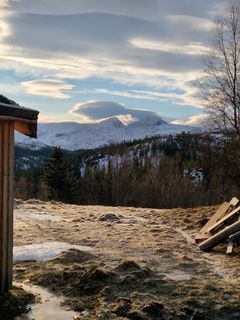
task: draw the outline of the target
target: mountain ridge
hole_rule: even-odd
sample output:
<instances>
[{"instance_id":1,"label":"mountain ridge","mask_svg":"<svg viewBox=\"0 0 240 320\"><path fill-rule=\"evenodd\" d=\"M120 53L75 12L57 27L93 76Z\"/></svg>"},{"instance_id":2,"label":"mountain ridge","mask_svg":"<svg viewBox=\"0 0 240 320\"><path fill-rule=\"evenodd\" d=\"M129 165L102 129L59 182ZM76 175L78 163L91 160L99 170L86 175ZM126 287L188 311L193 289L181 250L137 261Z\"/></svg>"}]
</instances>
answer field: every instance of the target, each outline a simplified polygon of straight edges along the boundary
<instances>
[{"instance_id":1,"label":"mountain ridge","mask_svg":"<svg viewBox=\"0 0 240 320\"><path fill-rule=\"evenodd\" d=\"M136 139L141 139L147 137L161 135L159 136L174 135L184 131L194 133L198 131L197 128L189 126L170 124L166 122L159 116L151 116L144 119L135 121L127 125L123 124L118 117L112 117L96 123L59 122L39 123L38 137L33 144L33 140L20 134L16 133L16 143L27 144L31 149L31 144L37 145L54 146L59 146L64 149L72 151L80 149L91 149L107 145L124 141L130 141Z\"/></svg>"}]
</instances>

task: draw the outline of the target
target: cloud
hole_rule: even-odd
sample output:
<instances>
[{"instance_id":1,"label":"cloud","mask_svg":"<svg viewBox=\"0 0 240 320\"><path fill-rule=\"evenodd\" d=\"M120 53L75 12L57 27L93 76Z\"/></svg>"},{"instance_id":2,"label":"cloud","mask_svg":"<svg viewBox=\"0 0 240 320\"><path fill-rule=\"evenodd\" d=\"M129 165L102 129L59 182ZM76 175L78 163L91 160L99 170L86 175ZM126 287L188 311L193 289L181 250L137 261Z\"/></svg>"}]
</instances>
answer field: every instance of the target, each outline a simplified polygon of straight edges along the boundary
<instances>
[{"instance_id":1,"label":"cloud","mask_svg":"<svg viewBox=\"0 0 240 320\"><path fill-rule=\"evenodd\" d=\"M79 115L89 120L96 121L112 117L117 117L125 121L128 120L128 121L135 119L140 120L153 115L157 116L157 114L151 111L136 109L127 108L120 104L114 102L106 101L87 101L89 102L84 102L76 104L70 111L71 114Z\"/></svg>"},{"instance_id":2,"label":"cloud","mask_svg":"<svg viewBox=\"0 0 240 320\"><path fill-rule=\"evenodd\" d=\"M225 0L204 0L200 1L184 0L152 0L150 5L148 0L50 0L0 0L0 8L4 5L8 11L13 13L2 16L0 24L0 68L13 71L17 76L34 79L51 79L43 80L22 81L22 85L29 94L65 99L69 98L73 86L66 82L70 79L79 80L97 78L111 82L134 86L139 84L145 86L145 90L127 90L123 92L114 89L108 94L139 99L165 101L185 105L200 106L198 95L198 89L187 84L200 76L202 67L200 55L208 51L208 40L213 23L210 19L218 6L223 4ZM157 93L165 82L182 93Z\"/></svg>"},{"instance_id":3,"label":"cloud","mask_svg":"<svg viewBox=\"0 0 240 320\"><path fill-rule=\"evenodd\" d=\"M23 82L21 84L25 89L27 93L33 95L44 96L57 99L66 99L70 98L69 92L73 89L74 86L65 82L60 80L48 79L43 79L41 80L35 80Z\"/></svg>"},{"instance_id":4,"label":"cloud","mask_svg":"<svg viewBox=\"0 0 240 320\"><path fill-rule=\"evenodd\" d=\"M185 28L187 25L192 27L190 28L192 29L203 32L204 31L211 31L214 26L214 22L208 19L196 16L191 16L183 14L174 15L169 15L168 17L169 21L171 21L173 25L179 26Z\"/></svg>"},{"instance_id":5,"label":"cloud","mask_svg":"<svg viewBox=\"0 0 240 320\"><path fill-rule=\"evenodd\" d=\"M206 14L213 13L226 1L222 0L203 0L193 3L193 0L173 0L169 1L163 0L151 0L151 5L149 4L149 0L103 0L57 0L45 1L47 0L8 0L9 5L16 11L23 13L52 14L56 15L61 14L68 14L88 12L100 12L127 15L142 18L149 20L155 20L159 18L159 16L165 15L171 13L182 15L199 16L206 16Z\"/></svg>"},{"instance_id":6,"label":"cloud","mask_svg":"<svg viewBox=\"0 0 240 320\"><path fill-rule=\"evenodd\" d=\"M0 0L0 8L4 8L8 7L8 0Z\"/></svg>"},{"instance_id":7,"label":"cloud","mask_svg":"<svg viewBox=\"0 0 240 320\"><path fill-rule=\"evenodd\" d=\"M154 50L165 52L171 52L180 54L193 55L207 54L210 50L209 48L203 45L199 42L195 42L184 44L167 42L155 41L148 40L142 39L133 39L128 41L136 47L145 49Z\"/></svg>"},{"instance_id":8,"label":"cloud","mask_svg":"<svg viewBox=\"0 0 240 320\"><path fill-rule=\"evenodd\" d=\"M104 88L97 88L93 90L80 90L79 93L101 94L116 96L124 97L129 98L145 100L154 100L164 102L169 101L173 101L171 100L176 99L176 103L180 98L180 94L175 93L173 90L168 92L155 91L137 90L131 89L133 90L111 90Z\"/></svg>"},{"instance_id":9,"label":"cloud","mask_svg":"<svg viewBox=\"0 0 240 320\"><path fill-rule=\"evenodd\" d=\"M188 125L192 126L201 127L205 126L205 122L206 123L208 119L208 115L204 113L203 113L196 115L192 116L187 119L184 120L182 119L172 121L171 123L181 125Z\"/></svg>"}]
</instances>

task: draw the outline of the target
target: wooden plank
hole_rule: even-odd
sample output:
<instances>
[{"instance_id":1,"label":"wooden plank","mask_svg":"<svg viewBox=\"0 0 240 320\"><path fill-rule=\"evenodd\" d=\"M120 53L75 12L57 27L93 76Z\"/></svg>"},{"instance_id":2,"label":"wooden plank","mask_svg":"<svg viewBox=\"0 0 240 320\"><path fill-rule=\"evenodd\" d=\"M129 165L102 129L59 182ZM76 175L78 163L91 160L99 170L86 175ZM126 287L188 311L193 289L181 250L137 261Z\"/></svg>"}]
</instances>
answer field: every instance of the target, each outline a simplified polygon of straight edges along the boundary
<instances>
[{"instance_id":1,"label":"wooden plank","mask_svg":"<svg viewBox=\"0 0 240 320\"><path fill-rule=\"evenodd\" d=\"M214 235L210 238L202 242L199 246L200 249L204 251L207 250L209 250L213 248L217 245L222 241L226 239L231 235L239 231L240 231L240 221L238 221L228 226Z\"/></svg>"},{"instance_id":2,"label":"wooden plank","mask_svg":"<svg viewBox=\"0 0 240 320\"><path fill-rule=\"evenodd\" d=\"M4 275L3 273L4 281L4 291L7 292L7 262L8 242L7 228L8 218L8 198L7 200L8 194L8 178L9 174L8 169L9 171L8 164L8 122L4 122L3 124L4 130L3 128L4 133L3 152L3 201L2 205L3 215L3 230L4 236L3 240L4 240L3 244L4 256L4 263L3 267Z\"/></svg>"},{"instance_id":3,"label":"wooden plank","mask_svg":"<svg viewBox=\"0 0 240 320\"><path fill-rule=\"evenodd\" d=\"M31 123L27 122L19 121L15 121L15 125L14 125L16 130L21 133L27 136L34 138L36 138L37 132L37 125L36 121L31 121Z\"/></svg>"},{"instance_id":4,"label":"wooden plank","mask_svg":"<svg viewBox=\"0 0 240 320\"><path fill-rule=\"evenodd\" d=\"M0 294L3 295L7 290L6 282L7 258L7 250L6 252L7 246L7 214L6 209L7 211L6 204L6 186L7 166L6 168L7 162L7 147L6 122L1 121L1 138L0 136L1 143L1 148L0 153L1 151L0 176L1 193L0 198L0 217L1 223L0 221L1 231L0 229L1 235L0 244L1 248L0 257Z\"/></svg>"},{"instance_id":5,"label":"wooden plank","mask_svg":"<svg viewBox=\"0 0 240 320\"><path fill-rule=\"evenodd\" d=\"M239 199L235 197L233 197L229 203L233 206L235 207L239 202Z\"/></svg>"},{"instance_id":6,"label":"wooden plank","mask_svg":"<svg viewBox=\"0 0 240 320\"><path fill-rule=\"evenodd\" d=\"M3 158L4 152L4 125L3 121L0 121L0 296L3 295L4 291L4 278L5 274L4 265L5 265L4 258L4 240L5 242L4 235L4 218L2 205L3 203L3 176L4 156Z\"/></svg>"},{"instance_id":7,"label":"wooden plank","mask_svg":"<svg viewBox=\"0 0 240 320\"><path fill-rule=\"evenodd\" d=\"M209 228L208 229L207 231L211 233L216 229L222 225L224 223L231 218L234 218L238 213L239 215L240 207L239 205L238 207L226 215Z\"/></svg>"},{"instance_id":8,"label":"wooden plank","mask_svg":"<svg viewBox=\"0 0 240 320\"><path fill-rule=\"evenodd\" d=\"M231 206L231 204L227 202L224 202L215 213L204 226L200 231L200 233L205 234L203 233L208 233L208 229L218 221L218 220L222 218L227 211Z\"/></svg>"},{"instance_id":9,"label":"wooden plank","mask_svg":"<svg viewBox=\"0 0 240 320\"><path fill-rule=\"evenodd\" d=\"M240 238L240 231L237 232L229 236L229 240L233 240L232 241L236 240Z\"/></svg>"},{"instance_id":10,"label":"wooden plank","mask_svg":"<svg viewBox=\"0 0 240 320\"><path fill-rule=\"evenodd\" d=\"M226 253L229 254L231 254L233 250L233 243L234 245L233 241L229 241L228 244Z\"/></svg>"},{"instance_id":11,"label":"wooden plank","mask_svg":"<svg viewBox=\"0 0 240 320\"><path fill-rule=\"evenodd\" d=\"M36 110L31 109L20 106L16 104L9 104L1 103L0 101L0 116L6 116L13 117L20 121L25 119L26 120L37 120L39 112Z\"/></svg>"},{"instance_id":12,"label":"wooden plank","mask_svg":"<svg viewBox=\"0 0 240 320\"><path fill-rule=\"evenodd\" d=\"M12 288L13 274L13 219L13 207L14 197L13 193L14 185L14 121L10 121L8 127L8 181L8 215L7 228L8 226L7 233L8 237L7 239L8 243L7 260L7 291L11 289Z\"/></svg>"},{"instance_id":13,"label":"wooden plank","mask_svg":"<svg viewBox=\"0 0 240 320\"><path fill-rule=\"evenodd\" d=\"M13 151L14 121L0 121L0 295L2 296L8 292L11 287L12 283L12 260L13 226L13 156Z\"/></svg>"},{"instance_id":14,"label":"wooden plank","mask_svg":"<svg viewBox=\"0 0 240 320\"><path fill-rule=\"evenodd\" d=\"M4 116L0 115L0 120L9 121L15 121L15 122L17 121L28 124L37 124L37 120L23 119L18 118L16 117L8 116Z\"/></svg>"},{"instance_id":15,"label":"wooden plank","mask_svg":"<svg viewBox=\"0 0 240 320\"><path fill-rule=\"evenodd\" d=\"M211 237L211 235L206 233L202 234L203 233L197 233L195 237L195 243L198 244L203 241Z\"/></svg>"}]
</instances>

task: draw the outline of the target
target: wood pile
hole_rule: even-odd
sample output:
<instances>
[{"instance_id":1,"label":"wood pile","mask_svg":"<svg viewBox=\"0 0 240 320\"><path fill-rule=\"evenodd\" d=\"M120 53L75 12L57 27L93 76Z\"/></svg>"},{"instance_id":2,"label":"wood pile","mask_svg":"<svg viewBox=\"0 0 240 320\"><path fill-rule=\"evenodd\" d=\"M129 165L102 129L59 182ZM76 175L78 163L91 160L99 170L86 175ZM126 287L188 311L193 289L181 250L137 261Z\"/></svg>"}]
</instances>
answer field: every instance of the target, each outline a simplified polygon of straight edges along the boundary
<instances>
[{"instance_id":1,"label":"wood pile","mask_svg":"<svg viewBox=\"0 0 240 320\"><path fill-rule=\"evenodd\" d=\"M204 251L208 251L227 240L228 245L227 246L227 254L232 253L234 247L240 245L240 201L235 197L229 202L224 202L210 219L203 227L200 231L195 237L195 242L199 244L199 248Z\"/></svg>"}]
</instances>

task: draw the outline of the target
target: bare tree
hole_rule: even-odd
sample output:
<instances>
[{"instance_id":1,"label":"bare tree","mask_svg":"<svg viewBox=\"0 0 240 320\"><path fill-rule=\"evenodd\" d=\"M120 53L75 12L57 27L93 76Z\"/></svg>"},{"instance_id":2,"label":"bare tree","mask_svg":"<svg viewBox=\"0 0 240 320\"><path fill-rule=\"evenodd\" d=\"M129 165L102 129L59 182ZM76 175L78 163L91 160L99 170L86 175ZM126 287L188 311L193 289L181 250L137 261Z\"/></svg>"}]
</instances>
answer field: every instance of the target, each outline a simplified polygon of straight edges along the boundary
<instances>
[{"instance_id":1,"label":"bare tree","mask_svg":"<svg viewBox=\"0 0 240 320\"><path fill-rule=\"evenodd\" d=\"M214 32L214 38L212 50L210 54L205 57L206 77L203 83L203 91L206 108L210 120L214 127L224 132L231 132L240 137L240 0L229 0L228 7L225 15L218 18L217 17Z\"/></svg>"}]
</instances>

